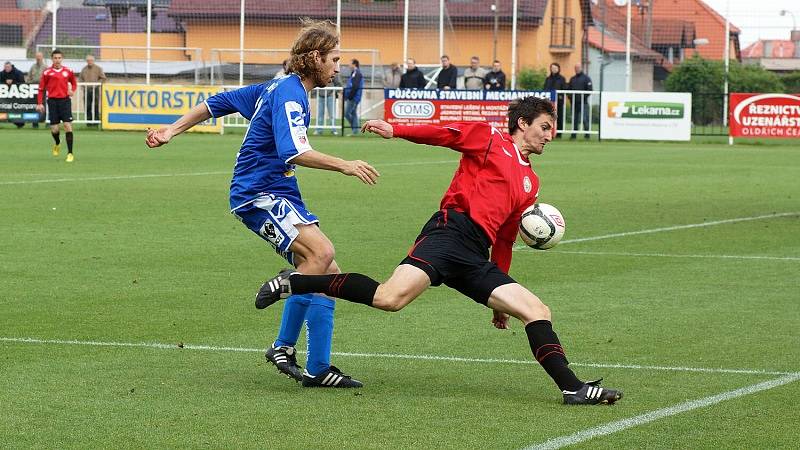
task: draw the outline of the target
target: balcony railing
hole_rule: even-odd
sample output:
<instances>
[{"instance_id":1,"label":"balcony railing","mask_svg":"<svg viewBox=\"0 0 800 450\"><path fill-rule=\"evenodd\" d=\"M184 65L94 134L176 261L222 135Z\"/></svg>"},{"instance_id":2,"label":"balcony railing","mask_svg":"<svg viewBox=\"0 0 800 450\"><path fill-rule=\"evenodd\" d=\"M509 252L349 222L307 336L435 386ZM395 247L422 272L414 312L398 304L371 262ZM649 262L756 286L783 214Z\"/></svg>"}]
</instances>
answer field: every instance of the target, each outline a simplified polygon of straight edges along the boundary
<instances>
[{"instance_id":1,"label":"balcony railing","mask_svg":"<svg viewBox=\"0 0 800 450\"><path fill-rule=\"evenodd\" d=\"M575 47L575 19L570 17L551 17L551 38L550 47L551 51L572 51Z\"/></svg>"}]
</instances>

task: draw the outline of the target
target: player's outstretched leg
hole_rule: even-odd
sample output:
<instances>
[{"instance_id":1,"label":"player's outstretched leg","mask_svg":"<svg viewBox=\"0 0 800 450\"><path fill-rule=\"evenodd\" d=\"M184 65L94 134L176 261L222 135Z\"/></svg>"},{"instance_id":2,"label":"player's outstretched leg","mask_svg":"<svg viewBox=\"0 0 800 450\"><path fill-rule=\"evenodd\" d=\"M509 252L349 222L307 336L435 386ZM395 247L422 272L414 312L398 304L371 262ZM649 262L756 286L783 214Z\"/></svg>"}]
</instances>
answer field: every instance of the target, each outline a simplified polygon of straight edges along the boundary
<instances>
[{"instance_id":1,"label":"player's outstretched leg","mask_svg":"<svg viewBox=\"0 0 800 450\"><path fill-rule=\"evenodd\" d=\"M599 387L602 378L594 381L587 381L578 391L562 391L564 404L578 405L583 404L613 404L624 396L621 391Z\"/></svg>"},{"instance_id":2,"label":"player's outstretched leg","mask_svg":"<svg viewBox=\"0 0 800 450\"><path fill-rule=\"evenodd\" d=\"M263 284L257 295L256 302L256 307L261 309L293 294L316 293L323 293L329 296L372 306L373 300L380 283L367 276L356 273L347 273L323 275L304 275L290 269L285 269Z\"/></svg>"},{"instance_id":3,"label":"player's outstretched leg","mask_svg":"<svg viewBox=\"0 0 800 450\"><path fill-rule=\"evenodd\" d=\"M290 275L297 273L294 269L287 268L280 271L277 276L270 279L262 285L257 294L255 302L256 309L263 309L273 304L281 299L287 298L292 295L291 289L288 280Z\"/></svg>"},{"instance_id":4,"label":"player's outstretched leg","mask_svg":"<svg viewBox=\"0 0 800 450\"><path fill-rule=\"evenodd\" d=\"M525 329L533 355L547 373L554 381L562 392L564 404L612 404L623 397L621 391L599 387L600 380L589 382L580 381L569 367L565 352L552 326L550 311L535 295L517 283L510 283L495 288L486 305L493 309L513 316L525 323Z\"/></svg>"}]
</instances>

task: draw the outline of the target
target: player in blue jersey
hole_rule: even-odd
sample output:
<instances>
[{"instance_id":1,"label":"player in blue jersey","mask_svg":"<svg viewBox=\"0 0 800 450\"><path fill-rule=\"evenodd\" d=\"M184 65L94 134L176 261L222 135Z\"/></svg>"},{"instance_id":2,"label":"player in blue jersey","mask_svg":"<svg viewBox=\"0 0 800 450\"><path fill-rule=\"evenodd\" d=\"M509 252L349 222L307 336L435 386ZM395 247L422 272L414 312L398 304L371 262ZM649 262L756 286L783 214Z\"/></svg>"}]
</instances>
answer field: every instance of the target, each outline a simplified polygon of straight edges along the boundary
<instances>
[{"instance_id":1,"label":"player in blue jersey","mask_svg":"<svg viewBox=\"0 0 800 450\"><path fill-rule=\"evenodd\" d=\"M306 21L291 49L288 75L281 78L212 96L169 126L156 130L148 130L146 144L152 148L168 143L173 137L206 120L238 112L251 121L238 154L230 189L230 211L250 229L272 245L277 252L303 273L318 274L341 273L334 259L334 246L317 225L318 218L306 209L295 176L296 166L336 171L358 178L366 184L374 184L380 174L364 161L347 161L313 150L308 140L307 129L310 119L308 92L317 87L325 87L339 71L339 39L333 23ZM278 370L310 387L361 387L362 383L344 374L330 363L334 301L321 294L290 296L284 308L278 339L268 348L265 356ZM308 349L306 369L302 372L296 361L295 345L304 321L307 325Z\"/></svg>"}]
</instances>

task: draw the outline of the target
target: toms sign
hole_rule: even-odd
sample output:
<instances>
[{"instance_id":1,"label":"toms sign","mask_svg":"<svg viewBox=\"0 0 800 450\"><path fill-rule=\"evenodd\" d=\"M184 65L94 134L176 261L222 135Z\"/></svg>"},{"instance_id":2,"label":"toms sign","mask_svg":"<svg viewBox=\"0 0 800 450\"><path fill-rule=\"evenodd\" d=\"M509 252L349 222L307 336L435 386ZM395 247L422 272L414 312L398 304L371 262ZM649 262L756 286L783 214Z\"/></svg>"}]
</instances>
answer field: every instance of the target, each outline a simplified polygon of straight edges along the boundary
<instances>
[{"instance_id":1,"label":"toms sign","mask_svg":"<svg viewBox=\"0 0 800 450\"><path fill-rule=\"evenodd\" d=\"M391 109L393 115L397 118L420 119L428 119L434 116L435 110L433 103L429 101L412 101L397 101L393 103Z\"/></svg>"}]
</instances>

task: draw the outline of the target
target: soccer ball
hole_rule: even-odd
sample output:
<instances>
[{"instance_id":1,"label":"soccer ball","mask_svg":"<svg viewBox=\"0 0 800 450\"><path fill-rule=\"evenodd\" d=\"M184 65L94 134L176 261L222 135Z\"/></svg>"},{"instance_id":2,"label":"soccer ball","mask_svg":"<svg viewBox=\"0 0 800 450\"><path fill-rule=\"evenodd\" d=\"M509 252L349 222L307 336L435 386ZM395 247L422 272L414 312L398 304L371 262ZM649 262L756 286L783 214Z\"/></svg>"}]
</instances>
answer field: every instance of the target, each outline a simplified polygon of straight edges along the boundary
<instances>
[{"instance_id":1,"label":"soccer ball","mask_svg":"<svg viewBox=\"0 0 800 450\"><path fill-rule=\"evenodd\" d=\"M562 215L557 208L551 205L543 203L537 203L523 211L521 218L519 233L521 239L531 248L545 250L553 247L560 242L564 234L565 228L565 222Z\"/></svg>"}]
</instances>

